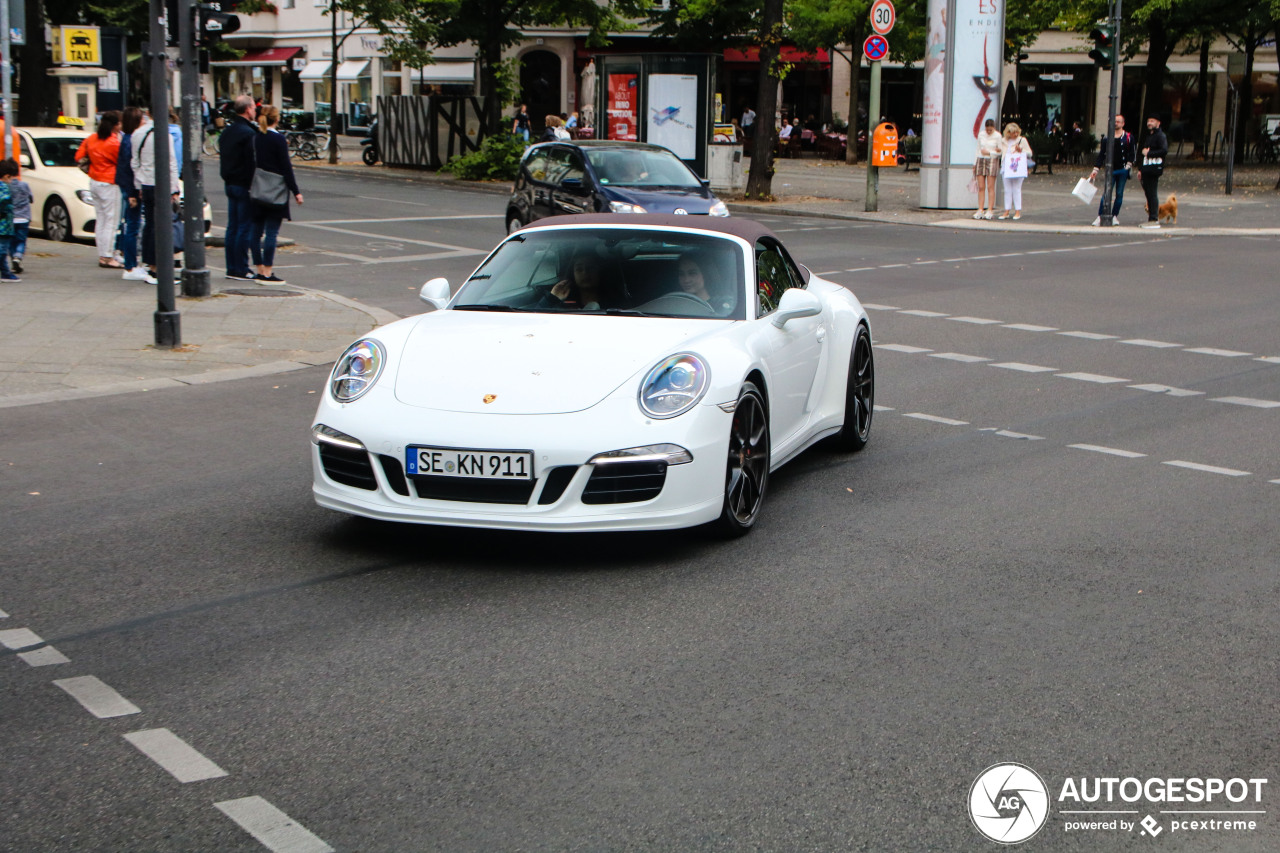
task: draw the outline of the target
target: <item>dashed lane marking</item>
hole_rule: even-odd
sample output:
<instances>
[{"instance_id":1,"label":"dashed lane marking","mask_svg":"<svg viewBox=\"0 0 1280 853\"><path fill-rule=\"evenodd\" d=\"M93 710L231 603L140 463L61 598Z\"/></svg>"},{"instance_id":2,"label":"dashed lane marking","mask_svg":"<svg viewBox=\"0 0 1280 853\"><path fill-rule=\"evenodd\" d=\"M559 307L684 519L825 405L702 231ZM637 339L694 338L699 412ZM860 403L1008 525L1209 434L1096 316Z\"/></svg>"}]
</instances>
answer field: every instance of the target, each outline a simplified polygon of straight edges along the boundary
<instances>
[{"instance_id":1,"label":"dashed lane marking","mask_svg":"<svg viewBox=\"0 0 1280 853\"><path fill-rule=\"evenodd\" d=\"M1118 338L1118 336L1084 331L1063 331L1057 333L1060 335L1096 341L1105 340L1112 340Z\"/></svg>"},{"instance_id":2,"label":"dashed lane marking","mask_svg":"<svg viewBox=\"0 0 1280 853\"><path fill-rule=\"evenodd\" d=\"M994 363L989 366L1030 373L1052 372L1056 372L1058 368L1023 363L1011 362L1004 362L1000 363Z\"/></svg>"},{"instance_id":3,"label":"dashed lane marking","mask_svg":"<svg viewBox=\"0 0 1280 853\"><path fill-rule=\"evenodd\" d=\"M1136 384L1128 386L1129 388L1156 393L1160 393L1175 397L1181 397L1202 395L1207 392L1183 389L1165 385L1152 383L1146 384Z\"/></svg>"},{"instance_id":4,"label":"dashed lane marking","mask_svg":"<svg viewBox=\"0 0 1280 853\"><path fill-rule=\"evenodd\" d=\"M214 763L166 728L162 728L126 733L123 737L182 784L227 776L227 772Z\"/></svg>"},{"instance_id":5,"label":"dashed lane marking","mask_svg":"<svg viewBox=\"0 0 1280 853\"><path fill-rule=\"evenodd\" d=\"M1062 373L1054 374L1058 377L1100 384L1125 383L1131 381L1127 379L1095 374L1083 372L1075 372L1073 373Z\"/></svg>"},{"instance_id":6,"label":"dashed lane marking","mask_svg":"<svg viewBox=\"0 0 1280 853\"><path fill-rule=\"evenodd\" d=\"M54 680L54 684L66 692L97 718L102 719L124 716L140 713L141 710L95 676L83 676L73 678Z\"/></svg>"},{"instance_id":7,"label":"dashed lane marking","mask_svg":"<svg viewBox=\"0 0 1280 853\"><path fill-rule=\"evenodd\" d=\"M1209 473L1213 473L1228 476L1236 477L1251 476L1250 472L1240 470L1208 465L1180 460L1169 460L1162 463L1166 465Z\"/></svg>"},{"instance_id":8,"label":"dashed lane marking","mask_svg":"<svg viewBox=\"0 0 1280 853\"><path fill-rule=\"evenodd\" d=\"M50 644L32 651L20 652L17 656L32 667L39 667L69 663L71 660Z\"/></svg>"},{"instance_id":9,"label":"dashed lane marking","mask_svg":"<svg viewBox=\"0 0 1280 853\"><path fill-rule=\"evenodd\" d=\"M1280 407L1280 401L1265 400L1252 398L1228 396L1230 397L1211 398L1211 401L1267 409Z\"/></svg>"},{"instance_id":10,"label":"dashed lane marking","mask_svg":"<svg viewBox=\"0 0 1280 853\"><path fill-rule=\"evenodd\" d=\"M1280 356L1268 356L1266 357L1259 357L1253 360L1269 363L1276 364L1280 364Z\"/></svg>"},{"instance_id":11,"label":"dashed lane marking","mask_svg":"<svg viewBox=\"0 0 1280 853\"><path fill-rule=\"evenodd\" d=\"M892 306L883 304L869 303L863 303L863 307L868 310L881 311L898 311L902 309L897 306Z\"/></svg>"},{"instance_id":12,"label":"dashed lane marking","mask_svg":"<svg viewBox=\"0 0 1280 853\"><path fill-rule=\"evenodd\" d=\"M1002 429L998 429L993 431L995 435L1005 437L1022 440L1037 441L1044 440L1044 437L1040 436L1019 433Z\"/></svg>"},{"instance_id":13,"label":"dashed lane marking","mask_svg":"<svg viewBox=\"0 0 1280 853\"><path fill-rule=\"evenodd\" d=\"M877 344L876 349L895 351L912 354L932 352L932 349L900 344Z\"/></svg>"},{"instance_id":14,"label":"dashed lane marking","mask_svg":"<svg viewBox=\"0 0 1280 853\"><path fill-rule=\"evenodd\" d=\"M1067 447L1078 449L1126 458L1141 458L1146 456L1146 454L1121 449L1089 444L1072 444Z\"/></svg>"},{"instance_id":15,"label":"dashed lane marking","mask_svg":"<svg viewBox=\"0 0 1280 853\"><path fill-rule=\"evenodd\" d=\"M910 310L904 310L900 312L901 314L928 318L934 318L947 317L948 315L942 312L938 312L919 309L912 309Z\"/></svg>"},{"instance_id":16,"label":"dashed lane marking","mask_svg":"<svg viewBox=\"0 0 1280 853\"><path fill-rule=\"evenodd\" d=\"M984 357L952 352L947 352L943 353L932 353L930 357L954 361L964 363L978 363L991 361L992 359Z\"/></svg>"},{"instance_id":17,"label":"dashed lane marking","mask_svg":"<svg viewBox=\"0 0 1280 853\"><path fill-rule=\"evenodd\" d=\"M873 411L878 412L882 412L892 411L896 410L892 407L875 404L873 407Z\"/></svg>"},{"instance_id":18,"label":"dashed lane marking","mask_svg":"<svg viewBox=\"0 0 1280 853\"><path fill-rule=\"evenodd\" d=\"M0 610L0 618L8 618L9 614L2 610Z\"/></svg>"},{"instance_id":19,"label":"dashed lane marking","mask_svg":"<svg viewBox=\"0 0 1280 853\"><path fill-rule=\"evenodd\" d=\"M968 316L953 316L946 318L951 321L960 322L977 325L997 325L1002 323L1002 321L992 319Z\"/></svg>"},{"instance_id":20,"label":"dashed lane marking","mask_svg":"<svg viewBox=\"0 0 1280 853\"><path fill-rule=\"evenodd\" d=\"M19 628L0 631L0 644L11 650L23 649L41 645L45 642L39 635L27 628Z\"/></svg>"},{"instance_id":21,"label":"dashed lane marking","mask_svg":"<svg viewBox=\"0 0 1280 853\"><path fill-rule=\"evenodd\" d=\"M1045 332L1058 331L1057 327L1051 327L1040 325L1021 323L1005 324L1002 327L1017 330L1035 332Z\"/></svg>"},{"instance_id":22,"label":"dashed lane marking","mask_svg":"<svg viewBox=\"0 0 1280 853\"><path fill-rule=\"evenodd\" d=\"M263 798L255 796L219 802L214 805L249 834L274 853L335 853L332 847Z\"/></svg>"},{"instance_id":23,"label":"dashed lane marking","mask_svg":"<svg viewBox=\"0 0 1280 853\"><path fill-rule=\"evenodd\" d=\"M1198 347L1196 348L1188 348L1184 351L1191 353L1202 354L1222 357L1233 358L1243 357L1251 355L1251 353L1210 347Z\"/></svg>"},{"instance_id":24,"label":"dashed lane marking","mask_svg":"<svg viewBox=\"0 0 1280 853\"><path fill-rule=\"evenodd\" d=\"M905 414L904 417L912 418L952 426L958 426L969 425L967 421L953 419L917 412Z\"/></svg>"},{"instance_id":25,"label":"dashed lane marking","mask_svg":"<svg viewBox=\"0 0 1280 853\"><path fill-rule=\"evenodd\" d=\"M1122 344L1162 349L1175 348L1183 347L1181 344L1163 341L1144 339L1126 339L1118 342Z\"/></svg>"}]
</instances>

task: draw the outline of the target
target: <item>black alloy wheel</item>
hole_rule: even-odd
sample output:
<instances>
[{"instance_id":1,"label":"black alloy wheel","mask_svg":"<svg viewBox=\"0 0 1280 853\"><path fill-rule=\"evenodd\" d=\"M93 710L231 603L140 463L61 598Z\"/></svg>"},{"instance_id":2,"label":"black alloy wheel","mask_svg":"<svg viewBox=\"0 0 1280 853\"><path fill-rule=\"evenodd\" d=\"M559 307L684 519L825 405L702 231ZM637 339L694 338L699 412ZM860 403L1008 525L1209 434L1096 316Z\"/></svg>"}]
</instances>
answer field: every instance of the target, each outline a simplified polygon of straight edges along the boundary
<instances>
[{"instance_id":1,"label":"black alloy wheel","mask_svg":"<svg viewBox=\"0 0 1280 853\"><path fill-rule=\"evenodd\" d=\"M851 353L847 379L844 423L842 429L831 441L836 449L848 452L861 451L869 441L874 410L874 358L870 335L866 326L859 325Z\"/></svg>"},{"instance_id":2,"label":"black alloy wheel","mask_svg":"<svg viewBox=\"0 0 1280 853\"><path fill-rule=\"evenodd\" d=\"M46 239L56 242L70 241L72 233L72 225L69 213L65 205L60 198L54 197L45 206L43 225L44 232Z\"/></svg>"},{"instance_id":3,"label":"black alloy wheel","mask_svg":"<svg viewBox=\"0 0 1280 853\"><path fill-rule=\"evenodd\" d=\"M721 533L729 537L742 536L751 530L758 516L767 488L771 455L768 418L763 395L753 383L745 382L733 413L729 438L724 504L718 524Z\"/></svg>"},{"instance_id":4,"label":"black alloy wheel","mask_svg":"<svg viewBox=\"0 0 1280 853\"><path fill-rule=\"evenodd\" d=\"M507 213L507 234L512 234L524 225L524 224L517 210L512 210Z\"/></svg>"}]
</instances>

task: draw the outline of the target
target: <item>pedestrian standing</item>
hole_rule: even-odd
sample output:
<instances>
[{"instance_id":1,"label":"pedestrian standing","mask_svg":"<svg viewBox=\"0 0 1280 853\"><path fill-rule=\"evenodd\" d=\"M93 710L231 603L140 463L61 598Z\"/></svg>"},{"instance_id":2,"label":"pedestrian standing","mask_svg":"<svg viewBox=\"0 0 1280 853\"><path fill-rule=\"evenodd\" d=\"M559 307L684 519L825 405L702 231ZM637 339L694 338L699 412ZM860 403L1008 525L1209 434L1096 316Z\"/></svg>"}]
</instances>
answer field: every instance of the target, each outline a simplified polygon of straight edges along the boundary
<instances>
[{"instance_id":1,"label":"pedestrian standing","mask_svg":"<svg viewBox=\"0 0 1280 853\"><path fill-rule=\"evenodd\" d=\"M139 126L132 134L131 164L134 174L135 183L141 198L143 223L142 236L142 262L154 274L157 261L155 253L155 228L160 227L172 228L172 205L176 204L179 196L175 189L168 200L157 199L155 195L156 165L156 145L168 145L170 158L169 162L170 188L178 187L177 164L171 138L166 129L153 122ZM172 263L172 258L165 258L164 263Z\"/></svg>"},{"instance_id":2,"label":"pedestrian standing","mask_svg":"<svg viewBox=\"0 0 1280 853\"><path fill-rule=\"evenodd\" d=\"M9 282L18 282L22 280L10 269L9 262L10 243L13 233L13 201L10 183L19 171L16 161L10 158L0 161L0 281Z\"/></svg>"},{"instance_id":3,"label":"pedestrian standing","mask_svg":"<svg viewBox=\"0 0 1280 853\"><path fill-rule=\"evenodd\" d=\"M1022 219L1022 185L1028 173L1028 161L1032 154L1031 146L1022 135L1019 124L1011 122L1005 126L1002 147L1002 179L1004 190L1004 211L997 219L1004 220L1011 218L1017 220Z\"/></svg>"},{"instance_id":4,"label":"pedestrian standing","mask_svg":"<svg viewBox=\"0 0 1280 853\"><path fill-rule=\"evenodd\" d=\"M1147 202L1148 221L1141 226L1145 228L1159 228L1159 211L1158 182L1163 173L1164 159L1168 152L1167 138L1161 128L1161 119L1156 116L1149 116L1146 121L1147 135L1145 140L1146 146L1142 148L1142 163L1140 169L1141 179Z\"/></svg>"},{"instance_id":5,"label":"pedestrian standing","mask_svg":"<svg viewBox=\"0 0 1280 853\"><path fill-rule=\"evenodd\" d=\"M757 114L749 105L743 112L740 124L743 132L747 138L751 138L754 133L754 124Z\"/></svg>"},{"instance_id":6,"label":"pedestrian standing","mask_svg":"<svg viewBox=\"0 0 1280 853\"><path fill-rule=\"evenodd\" d=\"M9 182L13 203L13 236L9 252L11 260L11 269L14 274L20 274L24 271L22 266L31 218L31 206L34 200L33 193L29 185L18 176L14 176Z\"/></svg>"},{"instance_id":7,"label":"pedestrian standing","mask_svg":"<svg viewBox=\"0 0 1280 853\"><path fill-rule=\"evenodd\" d=\"M254 169L254 144L259 132L256 123L256 105L250 95L240 95L234 100L232 121L223 131L220 142L220 170L227 199L227 222L224 247L225 246L226 279L250 281L255 278L249 267L249 254L253 231L253 204L249 197Z\"/></svg>"},{"instance_id":8,"label":"pedestrian standing","mask_svg":"<svg viewBox=\"0 0 1280 853\"><path fill-rule=\"evenodd\" d=\"M991 220L995 217L996 197L996 179L1000 169L1001 153L1003 149L1002 138L993 119L987 119L983 130L979 135L977 141L978 145L973 172L978 186L978 209L972 218Z\"/></svg>"},{"instance_id":9,"label":"pedestrian standing","mask_svg":"<svg viewBox=\"0 0 1280 853\"><path fill-rule=\"evenodd\" d=\"M132 166L132 133L142 125L143 114L137 106L129 106L124 109L121 122L122 135L115 177L115 183L120 190L122 201L121 207L123 224L121 228L118 244L124 270L122 276L123 280L140 281L155 285L156 281L138 261L138 242L142 221L141 199Z\"/></svg>"},{"instance_id":10,"label":"pedestrian standing","mask_svg":"<svg viewBox=\"0 0 1280 853\"><path fill-rule=\"evenodd\" d=\"M259 113L258 121L262 132L253 140L257 169L282 176L286 186L296 202L301 205L304 200L296 182L289 155L287 139L277 128L280 118L280 110L273 106L263 106ZM257 267L256 282L266 285L284 285L287 281L274 275L273 268L278 233L283 219L291 219L287 196L284 204L279 206L255 203L254 208L251 247L253 262Z\"/></svg>"},{"instance_id":11,"label":"pedestrian standing","mask_svg":"<svg viewBox=\"0 0 1280 853\"><path fill-rule=\"evenodd\" d=\"M118 131L122 116L118 111L110 110L102 114L96 132L82 141L75 155L77 163L86 163L95 214L95 241L98 253L98 266L104 268L120 269L124 266L113 257L121 207L121 197L115 178L122 135Z\"/></svg>"},{"instance_id":12,"label":"pedestrian standing","mask_svg":"<svg viewBox=\"0 0 1280 853\"><path fill-rule=\"evenodd\" d=\"M169 107L169 117L168 132L173 141L177 164L178 171L180 178L183 174L183 135L179 117L175 108Z\"/></svg>"},{"instance_id":13,"label":"pedestrian standing","mask_svg":"<svg viewBox=\"0 0 1280 853\"><path fill-rule=\"evenodd\" d=\"M531 121L527 111L526 104L520 103L518 112L513 121L512 131L513 135L521 136L526 143L530 140Z\"/></svg>"},{"instance_id":14,"label":"pedestrian standing","mask_svg":"<svg viewBox=\"0 0 1280 853\"><path fill-rule=\"evenodd\" d=\"M1126 183L1130 176L1130 169L1135 161L1136 146L1131 134L1125 130L1125 119L1123 115L1117 114L1115 118L1115 133L1111 143L1111 156L1113 183L1115 192L1111 215L1112 225L1119 225L1118 214L1121 210ZM1089 179L1091 183L1107 162L1107 146L1101 145ZM1105 197L1099 200L1098 217L1092 222L1092 226L1101 226L1101 218L1105 213Z\"/></svg>"}]
</instances>

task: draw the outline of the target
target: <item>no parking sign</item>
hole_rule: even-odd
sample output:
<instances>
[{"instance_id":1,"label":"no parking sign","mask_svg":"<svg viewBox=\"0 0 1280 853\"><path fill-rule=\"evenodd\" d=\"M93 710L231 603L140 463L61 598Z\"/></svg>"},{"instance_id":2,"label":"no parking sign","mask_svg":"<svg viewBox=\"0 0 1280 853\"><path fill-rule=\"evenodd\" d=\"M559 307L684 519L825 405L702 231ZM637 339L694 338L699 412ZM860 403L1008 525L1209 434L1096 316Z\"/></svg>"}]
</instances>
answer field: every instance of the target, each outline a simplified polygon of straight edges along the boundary
<instances>
[{"instance_id":1,"label":"no parking sign","mask_svg":"<svg viewBox=\"0 0 1280 853\"><path fill-rule=\"evenodd\" d=\"M869 61L879 61L884 59L888 51L888 43L885 37L877 34L873 34L866 39L864 43L863 50L864 54Z\"/></svg>"}]
</instances>

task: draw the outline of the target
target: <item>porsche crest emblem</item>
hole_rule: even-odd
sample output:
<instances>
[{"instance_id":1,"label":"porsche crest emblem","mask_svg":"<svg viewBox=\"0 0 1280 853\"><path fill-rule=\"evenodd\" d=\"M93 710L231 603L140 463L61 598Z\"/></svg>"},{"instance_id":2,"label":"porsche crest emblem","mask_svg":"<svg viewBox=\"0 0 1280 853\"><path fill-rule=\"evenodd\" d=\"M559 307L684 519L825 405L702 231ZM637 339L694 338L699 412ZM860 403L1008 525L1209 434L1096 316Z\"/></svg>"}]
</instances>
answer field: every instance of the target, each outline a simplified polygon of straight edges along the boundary
<instances>
[{"instance_id":1,"label":"porsche crest emblem","mask_svg":"<svg viewBox=\"0 0 1280 853\"><path fill-rule=\"evenodd\" d=\"M486 394L483 398L483 403L488 404L492 403L496 398L496 394Z\"/></svg>"}]
</instances>

